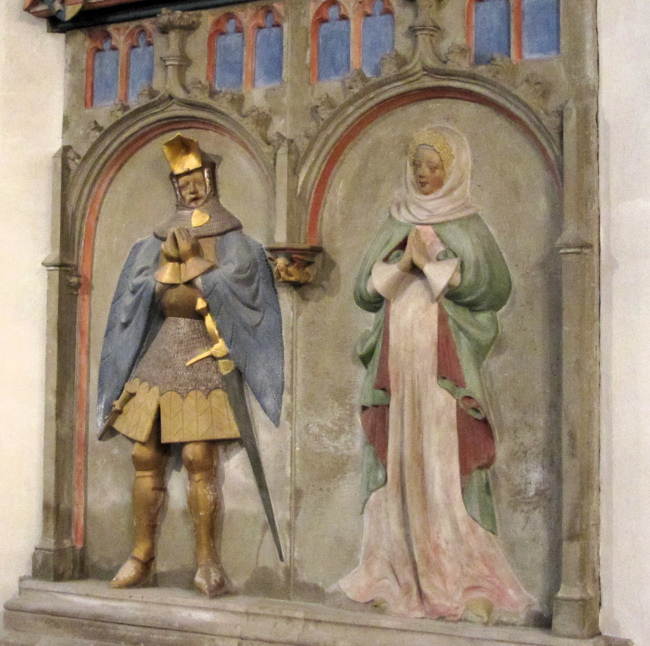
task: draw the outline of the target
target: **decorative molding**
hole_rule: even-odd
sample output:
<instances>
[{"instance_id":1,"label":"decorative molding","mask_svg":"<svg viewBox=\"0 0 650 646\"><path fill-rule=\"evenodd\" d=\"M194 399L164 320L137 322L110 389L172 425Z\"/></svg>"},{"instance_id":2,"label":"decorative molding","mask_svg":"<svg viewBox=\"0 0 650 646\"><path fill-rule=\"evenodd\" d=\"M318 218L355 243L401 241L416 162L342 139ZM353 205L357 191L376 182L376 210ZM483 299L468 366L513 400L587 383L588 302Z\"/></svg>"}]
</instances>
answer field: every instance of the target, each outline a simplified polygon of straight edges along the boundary
<instances>
[{"instance_id":1,"label":"decorative molding","mask_svg":"<svg viewBox=\"0 0 650 646\"><path fill-rule=\"evenodd\" d=\"M276 644L287 646L314 646L318 644L353 644L357 646L380 646L408 644L416 646L631 646L631 642L601 635L579 643L550 635L547 631L515 626L481 626L470 623L393 617L380 613L329 607L316 603L234 595L213 599L208 602L177 588L152 587L144 591L126 592L110 588L105 581L92 581L57 583L26 579L20 582L20 594L5 605L5 627L21 638L12 644L46 644L48 640L38 636L56 634L58 643L74 643L80 646L95 644L99 634L104 644L180 644L191 646L202 644L236 644L240 646L259 646L266 635L272 634Z\"/></svg>"},{"instance_id":2,"label":"decorative molding","mask_svg":"<svg viewBox=\"0 0 650 646\"><path fill-rule=\"evenodd\" d=\"M448 0L415 0L417 5L417 14L414 24L410 29L416 39L416 45L411 66L435 67L443 65L448 61L442 48L445 31L439 21L439 10Z\"/></svg>"},{"instance_id":3,"label":"decorative molding","mask_svg":"<svg viewBox=\"0 0 650 646\"><path fill-rule=\"evenodd\" d=\"M244 12L240 12L226 11L213 20L209 30L207 46L207 56L206 79L210 88L214 88L216 71L216 51L217 39L227 31L227 25L230 20L235 20L235 33L246 33L244 25L246 17ZM244 37L244 57L246 57L246 40Z\"/></svg>"},{"instance_id":4,"label":"decorative molding","mask_svg":"<svg viewBox=\"0 0 650 646\"><path fill-rule=\"evenodd\" d=\"M81 287L82 279L80 274L77 269L71 268L67 276L67 280L70 291L73 295L78 295Z\"/></svg>"},{"instance_id":5,"label":"decorative molding","mask_svg":"<svg viewBox=\"0 0 650 646\"><path fill-rule=\"evenodd\" d=\"M199 99L210 99L213 95L210 84L195 78L190 80L186 83L188 95L189 97Z\"/></svg>"},{"instance_id":6,"label":"decorative molding","mask_svg":"<svg viewBox=\"0 0 650 646\"><path fill-rule=\"evenodd\" d=\"M469 69L471 66L471 54L470 49L466 44L456 43L452 43L446 51L444 56L447 67L458 69Z\"/></svg>"},{"instance_id":7,"label":"decorative molding","mask_svg":"<svg viewBox=\"0 0 650 646\"><path fill-rule=\"evenodd\" d=\"M72 146L66 146L65 149L64 159L69 173L74 172L78 167L81 160L81 155L74 150Z\"/></svg>"},{"instance_id":8,"label":"decorative molding","mask_svg":"<svg viewBox=\"0 0 650 646\"><path fill-rule=\"evenodd\" d=\"M351 95L356 93L363 89L371 80L359 67L349 72L341 81L344 94L346 98Z\"/></svg>"},{"instance_id":9,"label":"decorative molding","mask_svg":"<svg viewBox=\"0 0 650 646\"><path fill-rule=\"evenodd\" d=\"M318 83L318 66L320 53L319 50L319 33L321 24L325 23L329 21L328 13L330 8L335 5L339 7L339 20L350 20L350 13L345 4L337 0L324 0L312 13L310 25L310 78L312 85ZM349 34L352 40L352 27Z\"/></svg>"},{"instance_id":10,"label":"decorative molding","mask_svg":"<svg viewBox=\"0 0 650 646\"><path fill-rule=\"evenodd\" d=\"M119 119L129 112L130 106L124 101L119 100L110 108L110 114L111 120L115 121Z\"/></svg>"},{"instance_id":11,"label":"decorative molding","mask_svg":"<svg viewBox=\"0 0 650 646\"><path fill-rule=\"evenodd\" d=\"M325 93L318 96L311 108L310 113L313 120L319 125L328 119L331 114L335 111L339 104L331 95Z\"/></svg>"},{"instance_id":12,"label":"decorative molding","mask_svg":"<svg viewBox=\"0 0 650 646\"><path fill-rule=\"evenodd\" d=\"M104 42L110 38L111 44L110 50L118 50L119 48L114 35L110 30L104 29L100 30L92 30L86 34L85 84L85 108L90 108L94 106L94 78L95 58L98 52L103 50Z\"/></svg>"},{"instance_id":13,"label":"decorative molding","mask_svg":"<svg viewBox=\"0 0 650 646\"><path fill-rule=\"evenodd\" d=\"M377 0L357 0L353 14L352 20L351 43L352 47L351 64L352 69L362 69L363 29L363 22L366 17L372 15L374 5ZM382 15L390 14L394 16L395 11L391 0L382 0L384 7L382 11Z\"/></svg>"},{"instance_id":14,"label":"decorative molding","mask_svg":"<svg viewBox=\"0 0 650 646\"><path fill-rule=\"evenodd\" d=\"M138 93L136 101L137 105L142 105L151 101L158 97L159 93L150 84L146 84Z\"/></svg>"},{"instance_id":15,"label":"decorative molding","mask_svg":"<svg viewBox=\"0 0 650 646\"><path fill-rule=\"evenodd\" d=\"M86 108L106 106L94 106L94 90L95 58L96 54L103 49L103 44L107 39L111 39L111 50L118 52L117 104L126 104L128 99L131 50L138 46L138 39L141 33L145 33L147 45L153 46L154 25L152 21L144 21L130 28L123 26L111 26L107 28L90 30L86 36L85 104Z\"/></svg>"},{"instance_id":16,"label":"decorative molding","mask_svg":"<svg viewBox=\"0 0 650 646\"><path fill-rule=\"evenodd\" d=\"M281 4L267 4L257 8L248 22L245 34L244 63L244 72L243 85L246 90L252 89L254 85L257 31L265 27L265 19L267 14L271 12L273 16L273 27L282 27L284 22L284 16Z\"/></svg>"},{"instance_id":17,"label":"decorative molding","mask_svg":"<svg viewBox=\"0 0 650 646\"><path fill-rule=\"evenodd\" d=\"M384 77L396 74L407 64L407 58L395 50L392 50L391 52L383 56L380 63L381 67L381 76Z\"/></svg>"},{"instance_id":18,"label":"decorative molding","mask_svg":"<svg viewBox=\"0 0 650 646\"><path fill-rule=\"evenodd\" d=\"M159 32L163 34L170 34L178 32L185 32L192 33L200 26L200 14L193 12L173 11L163 9L161 13L156 20L156 26Z\"/></svg>"},{"instance_id":19,"label":"decorative molding","mask_svg":"<svg viewBox=\"0 0 650 646\"><path fill-rule=\"evenodd\" d=\"M86 127L86 134L91 143L94 142L105 129L106 128L97 121L98 120L94 120Z\"/></svg>"},{"instance_id":20,"label":"decorative molding","mask_svg":"<svg viewBox=\"0 0 650 646\"><path fill-rule=\"evenodd\" d=\"M212 101L219 110L233 118L238 122L252 135L261 142L267 155L271 158L274 154L277 143L278 133L272 128L273 120L270 113L255 106L248 111L244 110L245 98L244 93L225 90L220 92L211 94ZM206 89L202 87L201 92Z\"/></svg>"}]
</instances>

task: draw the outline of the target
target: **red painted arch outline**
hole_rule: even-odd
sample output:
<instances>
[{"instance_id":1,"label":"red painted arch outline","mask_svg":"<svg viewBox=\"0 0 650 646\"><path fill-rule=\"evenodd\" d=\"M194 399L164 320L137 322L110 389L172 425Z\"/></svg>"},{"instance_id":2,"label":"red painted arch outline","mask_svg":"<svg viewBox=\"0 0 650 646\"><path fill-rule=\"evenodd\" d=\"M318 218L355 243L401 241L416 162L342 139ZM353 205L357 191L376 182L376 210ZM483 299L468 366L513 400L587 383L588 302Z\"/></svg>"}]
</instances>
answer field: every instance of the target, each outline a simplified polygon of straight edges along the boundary
<instances>
[{"instance_id":1,"label":"red painted arch outline","mask_svg":"<svg viewBox=\"0 0 650 646\"><path fill-rule=\"evenodd\" d=\"M530 125L521 117L502 105L489 98L470 90L441 87L434 87L415 90L393 97L375 106L350 126L338 140L329 153L322 170L315 184L310 201L307 237L307 244L315 245L319 244L319 232L321 212L330 180L339 161L350 144L370 125L380 117L394 110L417 102L441 98L461 100L487 106L495 110L519 126L530 138L536 146L544 159L560 191L562 182L559 169L550 153L543 145Z\"/></svg>"},{"instance_id":2,"label":"red painted arch outline","mask_svg":"<svg viewBox=\"0 0 650 646\"><path fill-rule=\"evenodd\" d=\"M74 476L75 494L73 514L73 540L76 547L83 547L85 540L86 466L88 401L89 357L90 308L95 235L99 216L104 199L113 181L125 164L133 155L158 136L172 131L192 128L214 132L224 135L239 145L256 160L256 156L248 145L225 127L197 119L183 117L157 124L145 130L129 141L115 154L101 174L94 186L90 199L84 228L80 264L80 287L78 305L77 338L77 393L74 462Z\"/></svg>"}]
</instances>

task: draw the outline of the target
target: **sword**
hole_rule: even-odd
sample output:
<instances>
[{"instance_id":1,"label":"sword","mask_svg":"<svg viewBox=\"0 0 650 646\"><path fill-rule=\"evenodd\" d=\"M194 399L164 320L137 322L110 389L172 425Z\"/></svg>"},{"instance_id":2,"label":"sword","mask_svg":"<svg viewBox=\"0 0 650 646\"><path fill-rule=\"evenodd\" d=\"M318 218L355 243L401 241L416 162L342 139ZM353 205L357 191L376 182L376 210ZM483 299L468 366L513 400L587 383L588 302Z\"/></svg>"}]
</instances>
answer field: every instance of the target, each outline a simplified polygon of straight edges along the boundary
<instances>
[{"instance_id":1,"label":"sword","mask_svg":"<svg viewBox=\"0 0 650 646\"><path fill-rule=\"evenodd\" d=\"M275 520L272 503L265 476L250 416L244 395L243 380L241 373L237 368L223 376L224 389L230 402L241 437L243 445L248 455L256 482L280 561L284 562L282 549L278 531Z\"/></svg>"},{"instance_id":2,"label":"sword","mask_svg":"<svg viewBox=\"0 0 650 646\"><path fill-rule=\"evenodd\" d=\"M221 358L228 355L229 350L220 335L216 323L208 310L207 302L200 297L197 301L196 310L203 315L208 333L214 345L211 349L198 355L185 364L189 366L198 361L211 356L217 359L222 377L225 391L233 411L242 442L249 459L280 561L284 562L282 549L273 509L272 503L259 452L252 423L244 395L244 383L241 373L231 360Z\"/></svg>"}]
</instances>

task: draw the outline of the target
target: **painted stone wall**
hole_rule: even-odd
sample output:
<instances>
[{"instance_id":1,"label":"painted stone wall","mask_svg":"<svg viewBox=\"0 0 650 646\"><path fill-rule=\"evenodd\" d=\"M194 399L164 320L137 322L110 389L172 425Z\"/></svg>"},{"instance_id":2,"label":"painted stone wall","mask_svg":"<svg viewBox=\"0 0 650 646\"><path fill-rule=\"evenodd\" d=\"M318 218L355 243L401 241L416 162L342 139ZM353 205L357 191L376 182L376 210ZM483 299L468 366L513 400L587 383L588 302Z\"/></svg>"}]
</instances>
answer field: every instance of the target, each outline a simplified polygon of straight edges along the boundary
<instances>
[{"instance_id":1,"label":"painted stone wall","mask_svg":"<svg viewBox=\"0 0 650 646\"><path fill-rule=\"evenodd\" d=\"M559 259L553 247L561 232L560 197L549 161L522 128L489 106L458 99L428 99L388 112L357 133L330 177L318 227L308 229L325 249L316 281L306 287L279 286L285 332L287 386L282 424L276 430L254 406L255 420L287 560L284 565L277 560L245 454L234 445L224 450L222 475L223 509L221 547L225 566L237 589L250 594L341 604L334 584L358 563L362 524L360 492L363 436L359 420L359 395L363 369L354 354L355 343L370 319L352 303L352 290L362 253L380 225L401 179L409 136L432 125L450 125L466 135L473 153L472 193L504 253L514 279L514 294L500 316L502 332L484 369L499 446L493 477L504 553L528 590L537 598L547 621L559 582L561 532L559 331L561 323ZM215 20L227 10L199 12L198 28L187 36L187 96L165 104L165 68L159 56L166 51L166 37L154 32L155 67L151 92L136 104L85 108L88 86L86 63L93 32L72 32L68 35L64 143L72 148L69 159L73 173L83 154L98 155L113 145L123 122L157 114L161 124L197 110L212 115L218 132L185 128L183 133L197 138L206 150L223 156L219 177L223 204L242 219L246 232L264 243L305 240L308 226L304 196L297 198L298 181L307 186L319 163L317 145L338 115L364 111L354 103L402 72L414 49L415 6L405 1L395 3L395 53L384 65L381 79L373 82L357 71L337 81L310 82L310 4L295 0L284 3L284 82L279 86L216 94L207 81L209 33ZM130 551L132 536L130 513L130 443L120 437L98 444L94 416L98 359L109 306L120 268L133 242L146 234L174 205L161 143L175 131L164 126L170 134L156 136L130 156L112 180L97 213L97 231L77 253L92 257L90 281L86 484L85 540L87 572L92 578L109 579ZM174 471L169 478L169 500L164 509L157 566L160 584L190 586L193 573L192 529L185 503L185 475ZM559 137L558 116L550 109L566 89L557 60L524 61L517 67L502 61L489 66L489 75L535 101L551 139ZM440 48L468 61L463 3L449 3L442 15L448 32ZM289 189L281 182L277 153L287 138L295 167L289 169ZM245 20L258 6L228 8ZM111 27L115 43L135 25Z\"/></svg>"},{"instance_id":2,"label":"painted stone wall","mask_svg":"<svg viewBox=\"0 0 650 646\"><path fill-rule=\"evenodd\" d=\"M643 546L650 526L645 510L649 483L646 452L639 449L647 431L643 416L634 415L629 405L630 383L642 399L645 364L644 348L650 343L642 321L649 302L642 287L642 262L646 255L643 240L644 222L627 217L621 208L629 203L629 214L642 214L641 206L649 199L643 178L630 172L629 154L636 160L649 159L648 145L642 136L645 106L642 89L647 83L637 63L647 54L649 16L644 18L647 6L639 0L621 0L615 4L601 2L600 44L602 84L601 154L603 234L603 329L611 331L603 337L604 440L602 446L603 528L601 539L603 594L602 632L631 638L642 645L650 629L644 622L650 614L650 598L645 584L649 565ZM7 296L0 321L3 337L13 339L14 354L2 353L2 391L7 393L4 407L3 436L13 449L2 453L3 522L13 530L5 533L0 549L1 602L7 600L17 589L17 577L30 572L29 557L38 537L40 522L41 461L39 439L42 435L43 367L30 362L38 343L44 348L44 270L39 263L47 252L51 171L49 158L58 145L62 108L60 91L63 84L63 37L46 33L42 23L22 14L20 6L5 4L0 34L3 85L0 113L3 142L10 136L13 154L19 166L30 170L20 174L29 183L24 188L14 175L3 174L1 190L4 218L17 214L16 226L6 228L20 232L25 222L21 215L24 194L30 195L30 211L38 227L11 246L17 251L5 255L5 275L18 281L32 297L26 300L17 291ZM28 85L23 82L31 69L36 75ZM16 106L33 105L39 109L17 111ZM33 142L28 146L15 146L16 139ZM620 244L614 249L610 243L615 233ZM608 339L618 339L616 347L608 346ZM633 164L643 176L643 163ZM37 145L33 140L33 132L39 132ZM628 203L628 194L633 194L635 202ZM627 274L620 273L623 260Z\"/></svg>"}]
</instances>

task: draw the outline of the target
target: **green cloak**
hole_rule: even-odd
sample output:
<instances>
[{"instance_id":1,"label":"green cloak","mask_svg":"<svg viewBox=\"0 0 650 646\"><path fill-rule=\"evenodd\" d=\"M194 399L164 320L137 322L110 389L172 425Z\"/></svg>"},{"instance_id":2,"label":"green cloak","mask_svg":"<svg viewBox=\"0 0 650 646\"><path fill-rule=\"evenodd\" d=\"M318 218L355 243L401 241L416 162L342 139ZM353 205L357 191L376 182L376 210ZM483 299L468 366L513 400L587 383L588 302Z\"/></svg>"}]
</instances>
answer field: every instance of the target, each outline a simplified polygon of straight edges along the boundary
<instances>
[{"instance_id":1,"label":"green cloak","mask_svg":"<svg viewBox=\"0 0 650 646\"><path fill-rule=\"evenodd\" d=\"M466 385L462 387L448 379L439 379L439 385L449 391L458 402L467 396L479 404L465 410L478 420L486 419L485 397L481 369L498 333L497 311L504 306L511 292L511 280L505 261L493 236L479 215L475 214L464 218L431 225L447 248L437 259L459 258L461 265L461 280L458 286L447 291L440 302L448 316L448 322ZM354 297L358 307L375 314L373 326L362 334L357 347L358 356L367 369L361 395L361 406L366 407L391 404L389 392L374 388L384 332L385 308L383 295L369 293L367 287L373 265L382 259L396 264L404 251L395 250L408 235L412 227L389 216L384 223L364 256L355 286ZM487 469L476 469L466 483L463 492L463 499L469 515L491 532L496 533L496 518ZM372 492L386 483L386 472L370 443L366 442L364 453L364 491L366 500Z\"/></svg>"}]
</instances>

